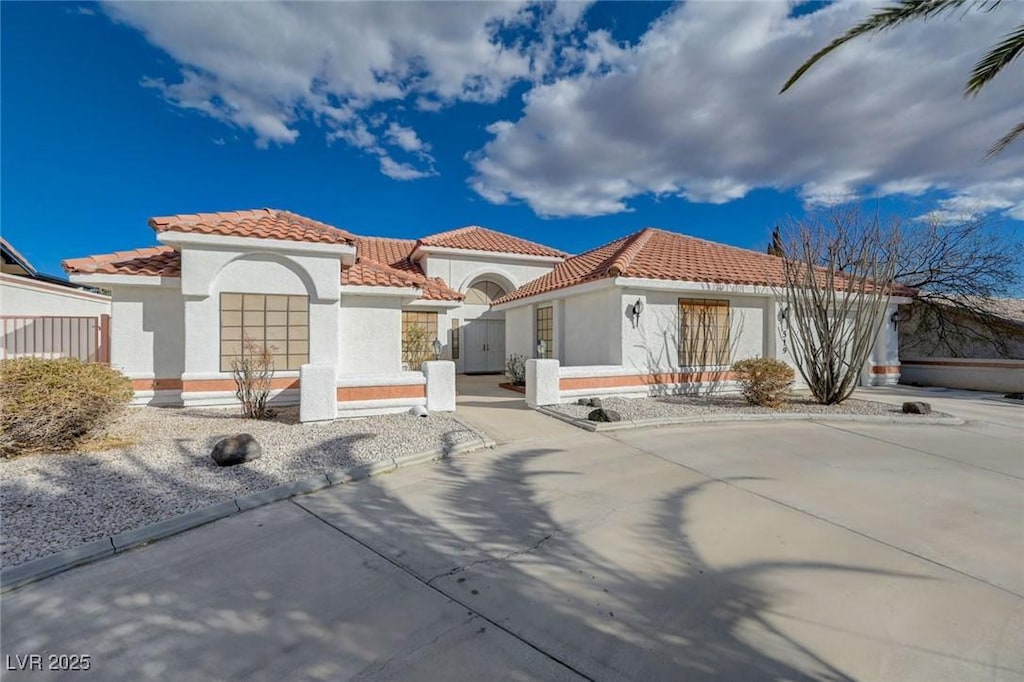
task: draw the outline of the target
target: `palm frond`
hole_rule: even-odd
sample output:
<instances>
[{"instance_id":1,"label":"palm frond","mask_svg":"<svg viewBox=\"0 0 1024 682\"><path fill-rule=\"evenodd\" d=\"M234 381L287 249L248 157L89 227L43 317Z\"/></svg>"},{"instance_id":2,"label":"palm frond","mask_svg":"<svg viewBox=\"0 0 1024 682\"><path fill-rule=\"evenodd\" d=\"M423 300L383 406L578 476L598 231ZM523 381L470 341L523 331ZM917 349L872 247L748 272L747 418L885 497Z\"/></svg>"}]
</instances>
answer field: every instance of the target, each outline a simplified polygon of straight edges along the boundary
<instances>
[{"instance_id":1,"label":"palm frond","mask_svg":"<svg viewBox=\"0 0 1024 682\"><path fill-rule=\"evenodd\" d=\"M974 96L1006 66L1024 51L1024 23L1010 33L976 64L968 81L965 94L969 96Z\"/></svg>"},{"instance_id":2,"label":"palm frond","mask_svg":"<svg viewBox=\"0 0 1024 682\"><path fill-rule=\"evenodd\" d=\"M996 142L987 152L985 158L989 159L999 154L1003 151L1019 137L1024 135L1024 122L1020 122L1005 135Z\"/></svg>"},{"instance_id":3,"label":"palm frond","mask_svg":"<svg viewBox=\"0 0 1024 682\"><path fill-rule=\"evenodd\" d=\"M849 30L813 55L793 73L781 89L780 94L786 91L821 59L846 43L862 35L888 30L906 22L916 20L926 20L966 5L978 8L984 11L989 11L999 4L1002 0L901 0L896 4L881 8L859 24Z\"/></svg>"}]
</instances>

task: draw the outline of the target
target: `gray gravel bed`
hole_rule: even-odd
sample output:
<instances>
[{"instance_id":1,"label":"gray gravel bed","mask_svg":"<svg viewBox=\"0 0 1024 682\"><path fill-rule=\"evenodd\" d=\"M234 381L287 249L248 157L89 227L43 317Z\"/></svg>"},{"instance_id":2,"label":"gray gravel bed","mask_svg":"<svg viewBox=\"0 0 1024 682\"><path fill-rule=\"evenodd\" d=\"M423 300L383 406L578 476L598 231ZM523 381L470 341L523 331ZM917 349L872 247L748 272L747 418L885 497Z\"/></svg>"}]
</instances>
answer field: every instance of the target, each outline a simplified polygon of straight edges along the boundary
<instances>
[{"instance_id":1,"label":"gray gravel bed","mask_svg":"<svg viewBox=\"0 0 1024 682\"><path fill-rule=\"evenodd\" d=\"M849 399L838 405L822 405L804 396L796 396L781 408L771 408L749 405L739 396L724 395L707 397L673 396L629 399L613 398L601 399L604 408L618 412L624 420L635 420L714 415L719 414L783 414L787 413L816 414L893 416L897 415L912 417L916 415L903 415L900 405L854 399ZM563 404L547 408L584 421L594 408L572 404ZM950 416L940 412L932 412L931 416Z\"/></svg>"},{"instance_id":2,"label":"gray gravel bed","mask_svg":"<svg viewBox=\"0 0 1024 682\"><path fill-rule=\"evenodd\" d=\"M32 455L0 461L0 510L3 516L0 537L0 565L11 566L80 544L162 520L218 502L318 474L471 441L478 435L449 415L433 414L425 418L399 414L307 424L297 424L297 408L282 408L274 421L246 421L232 411L190 408L183 409L143 407L132 410L107 431L110 435L136 439L133 446L100 452ZM208 455L219 439L242 432L254 435L263 447L263 458L238 466L219 469Z\"/></svg>"}]
</instances>

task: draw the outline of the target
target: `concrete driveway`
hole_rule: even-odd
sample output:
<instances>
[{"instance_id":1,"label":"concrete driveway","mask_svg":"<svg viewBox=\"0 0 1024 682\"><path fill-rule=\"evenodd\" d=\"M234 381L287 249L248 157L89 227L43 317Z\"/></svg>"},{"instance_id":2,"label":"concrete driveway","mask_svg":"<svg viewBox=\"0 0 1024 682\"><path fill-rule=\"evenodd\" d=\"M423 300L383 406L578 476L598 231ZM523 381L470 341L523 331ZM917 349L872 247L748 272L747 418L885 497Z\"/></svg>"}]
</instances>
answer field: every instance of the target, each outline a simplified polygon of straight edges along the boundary
<instances>
[{"instance_id":1,"label":"concrete driveway","mask_svg":"<svg viewBox=\"0 0 1024 682\"><path fill-rule=\"evenodd\" d=\"M489 416L508 441L496 449L331 489L243 514L4 595L2 609L5 668L28 653L91 654L91 671L67 674L68 679L334 679L865 680L1024 680L1024 407L935 394L934 406L972 419L964 427L799 423L717 425L597 434L586 433L527 411L511 400ZM872 392L873 396L902 401L903 392Z\"/></svg>"}]
</instances>

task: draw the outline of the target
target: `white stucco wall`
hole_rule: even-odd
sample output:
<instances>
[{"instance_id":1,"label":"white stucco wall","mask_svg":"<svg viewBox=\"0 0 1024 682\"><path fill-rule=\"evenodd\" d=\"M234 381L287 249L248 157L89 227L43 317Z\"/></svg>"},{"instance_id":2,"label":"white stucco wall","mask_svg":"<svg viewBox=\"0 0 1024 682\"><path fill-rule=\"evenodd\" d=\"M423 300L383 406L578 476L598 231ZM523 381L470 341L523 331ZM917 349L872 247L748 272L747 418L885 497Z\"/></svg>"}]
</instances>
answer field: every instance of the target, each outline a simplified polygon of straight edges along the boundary
<instances>
[{"instance_id":1,"label":"white stucco wall","mask_svg":"<svg viewBox=\"0 0 1024 682\"><path fill-rule=\"evenodd\" d=\"M184 368L184 303L178 288L170 286L119 286L112 289L111 322L111 364L132 379L180 379Z\"/></svg>"},{"instance_id":2,"label":"white stucco wall","mask_svg":"<svg viewBox=\"0 0 1024 682\"><path fill-rule=\"evenodd\" d=\"M622 292L617 310L620 323L623 353L622 365L646 371L673 371L678 369L679 323L679 299L684 298L729 300L730 318L729 363L745 358L766 356L768 352L765 323L768 301L765 297L707 292L676 292L626 289ZM637 299L645 305L635 328L628 312Z\"/></svg>"},{"instance_id":3,"label":"white stucco wall","mask_svg":"<svg viewBox=\"0 0 1024 682\"><path fill-rule=\"evenodd\" d=\"M441 277L450 287L464 293L474 280L484 278L497 282L510 291L547 273L553 268L553 264L526 260L519 260L512 256L497 253L477 256L446 254L427 254L419 263L428 277Z\"/></svg>"},{"instance_id":4,"label":"white stucco wall","mask_svg":"<svg viewBox=\"0 0 1024 682\"><path fill-rule=\"evenodd\" d=\"M514 354L520 355L528 359L535 357L534 347L533 316L533 307L529 305L510 309L505 312L505 322L506 356Z\"/></svg>"},{"instance_id":5,"label":"white stucco wall","mask_svg":"<svg viewBox=\"0 0 1024 682\"><path fill-rule=\"evenodd\" d=\"M239 293L305 295L309 297L309 362L315 364L335 364L339 357L339 307L340 259L333 254L246 252L227 249L204 249L189 247L182 249L182 292L185 298L185 380L209 379L230 376L220 370L220 293ZM299 376L297 371L278 371L277 376Z\"/></svg>"},{"instance_id":6,"label":"white stucco wall","mask_svg":"<svg viewBox=\"0 0 1024 682\"><path fill-rule=\"evenodd\" d=\"M569 296L562 300L557 307L555 336L562 344L555 343L557 356L563 366L616 365L621 363L623 339L620 306L622 292L617 287Z\"/></svg>"},{"instance_id":7,"label":"white stucco wall","mask_svg":"<svg viewBox=\"0 0 1024 682\"><path fill-rule=\"evenodd\" d=\"M13 275L0 274L0 314L5 315L34 316L97 316L110 313L110 298L89 292Z\"/></svg>"},{"instance_id":8,"label":"white stucco wall","mask_svg":"<svg viewBox=\"0 0 1024 682\"><path fill-rule=\"evenodd\" d=\"M340 304L338 374L361 374L394 373L401 371L401 334L402 298L390 296L355 296L343 295Z\"/></svg>"}]
</instances>

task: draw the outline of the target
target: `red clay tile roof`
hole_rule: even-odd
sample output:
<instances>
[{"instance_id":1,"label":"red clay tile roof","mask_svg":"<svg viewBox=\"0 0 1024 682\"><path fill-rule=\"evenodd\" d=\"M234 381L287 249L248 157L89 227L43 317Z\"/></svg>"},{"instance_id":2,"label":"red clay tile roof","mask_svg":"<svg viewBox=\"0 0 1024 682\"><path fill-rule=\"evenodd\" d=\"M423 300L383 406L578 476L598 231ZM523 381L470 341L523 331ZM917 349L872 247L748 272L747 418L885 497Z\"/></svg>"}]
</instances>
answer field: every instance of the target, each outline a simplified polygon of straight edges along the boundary
<instances>
[{"instance_id":1,"label":"red clay tile roof","mask_svg":"<svg viewBox=\"0 0 1024 682\"><path fill-rule=\"evenodd\" d=\"M342 284L356 286L371 286L418 287L421 291L421 297L428 300L462 300L464 296L456 290L452 289L440 278L433 279L426 277L418 263L411 261L410 256L417 243L413 240L394 239L374 237L356 237L358 263L342 272Z\"/></svg>"},{"instance_id":2,"label":"red clay tile roof","mask_svg":"<svg viewBox=\"0 0 1024 682\"><path fill-rule=\"evenodd\" d=\"M74 259L67 259L62 262L63 269L69 273L92 274L99 273L150 276L180 277L180 254L170 246L158 246Z\"/></svg>"},{"instance_id":3,"label":"red clay tile roof","mask_svg":"<svg viewBox=\"0 0 1024 682\"><path fill-rule=\"evenodd\" d=\"M178 232L310 242L346 244L352 242L354 235L321 222L286 211L264 208L262 209L210 213L188 214L150 218L149 225L157 232Z\"/></svg>"},{"instance_id":4,"label":"red clay tile roof","mask_svg":"<svg viewBox=\"0 0 1024 682\"><path fill-rule=\"evenodd\" d=\"M784 282L781 258L763 253L708 241L654 228L645 229L565 260L554 267L553 271L534 280L496 300L494 304L504 303L595 280L618 277L744 285L781 286ZM896 294L908 295L908 291L900 290Z\"/></svg>"},{"instance_id":5,"label":"red clay tile roof","mask_svg":"<svg viewBox=\"0 0 1024 682\"><path fill-rule=\"evenodd\" d=\"M567 257L566 253L540 244L478 226L469 226L421 238L417 243L424 246L506 253L514 254L559 257Z\"/></svg>"}]
</instances>

